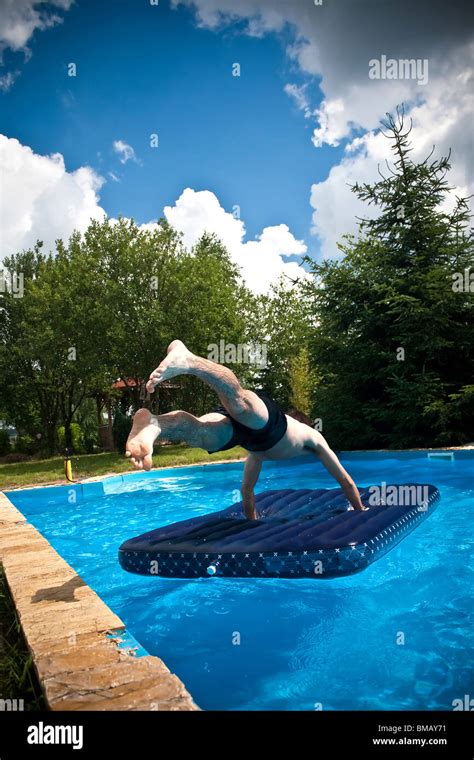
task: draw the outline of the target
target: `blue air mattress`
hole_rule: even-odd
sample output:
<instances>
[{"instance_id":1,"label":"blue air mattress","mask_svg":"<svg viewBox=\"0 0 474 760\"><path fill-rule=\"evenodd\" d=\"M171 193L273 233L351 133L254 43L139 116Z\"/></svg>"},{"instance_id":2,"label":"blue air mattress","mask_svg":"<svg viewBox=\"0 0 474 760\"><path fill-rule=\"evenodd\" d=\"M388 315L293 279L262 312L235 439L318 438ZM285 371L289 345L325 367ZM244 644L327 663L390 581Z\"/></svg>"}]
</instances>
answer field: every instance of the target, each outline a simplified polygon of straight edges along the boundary
<instances>
[{"instance_id":1,"label":"blue air mattress","mask_svg":"<svg viewBox=\"0 0 474 760\"><path fill-rule=\"evenodd\" d=\"M213 575L239 577L329 578L358 572L388 552L434 510L440 497L438 489L431 485L408 484L359 489L366 511L357 511L350 509L346 498L340 489L266 491L256 495L257 521L245 520L241 502L220 511L171 524L127 540L119 547L119 560L122 567L132 573L162 577L191 578Z\"/></svg>"}]
</instances>

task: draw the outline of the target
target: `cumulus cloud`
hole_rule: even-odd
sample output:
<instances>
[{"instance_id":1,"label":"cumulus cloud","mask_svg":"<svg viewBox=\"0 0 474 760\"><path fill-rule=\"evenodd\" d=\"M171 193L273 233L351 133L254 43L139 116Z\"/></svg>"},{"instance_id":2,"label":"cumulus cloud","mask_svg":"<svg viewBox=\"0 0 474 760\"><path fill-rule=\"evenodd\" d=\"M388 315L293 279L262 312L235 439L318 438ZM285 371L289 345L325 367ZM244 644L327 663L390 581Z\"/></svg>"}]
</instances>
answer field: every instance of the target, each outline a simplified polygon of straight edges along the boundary
<instances>
[{"instance_id":1,"label":"cumulus cloud","mask_svg":"<svg viewBox=\"0 0 474 760\"><path fill-rule=\"evenodd\" d=\"M331 144L350 134L354 124L369 130L376 125L382 113L395 107L401 100L410 101L422 92L416 80L393 80L389 82L369 79L369 61L383 54L403 59L428 58L430 76L439 77L451 63L455 65L456 51L464 48L464 62L469 61L467 45L473 38L472 15L462 0L454 0L448 4L443 0L418 0L415 8L411 0L402 0L381 3L377 0L342 0L317 6L307 0L294 0L290 3L279 3L274 0L242 0L237 4L232 0L172 0L172 6L185 5L194 8L199 25L214 28L240 20L250 35L280 32L286 28L293 30L293 41L287 48L288 55L296 62L303 73L319 77L324 99L316 115L319 122L317 140Z\"/></svg>"},{"instance_id":2,"label":"cumulus cloud","mask_svg":"<svg viewBox=\"0 0 474 760\"><path fill-rule=\"evenodd\" d=\"M423 160L435 145L436 149L432 159L447 155L452 146L452 169L447 179L456 191L445 199L445 210L452 208L455 195L468 197L474 190L474 163L463 158L472 155L472 115L474 111L474 75L466 71L460 75L456 73L432 90L430 101L413 107L410 114L413 124L411 135L413 150L410 157L415 161ZM388 141L381 132L370 131L353 140L346 146L344 159L330 170L327 180L312 185L310 202L313 209L313 232L319 236L321 244L321 252L324 257L333 257L338 255L337 243L343 233L355 233L357 229L357 217L372 217L378 212L374 207L361 203L350 189L351 184L378 181L378 165L384 170L386 160L390 161L393 155ZM465 80L461 94L458 85L459 75Z\"/></svg>"},{"instance_id":3,"label":"cumulus cloud","mask_svg":"<svg viewBox=\"0 0 474 760\"><path fill-rule=\"evenodd\" d=\"M28 43L37 29L41 31L63 22L63 18L57 12L69 10L74 0L50 0L47 4L40 0L1 0L0 5L0 65L3 65L3 55L5 50L9 49L15 52L22 51L27 61L32 54L28 47ZM0 77L0 89L4 92L8 91L18 76L20 72L16 70L7 72Z\"/></svg>"},{"instance_id":4,"label":"cumulus cloud","mask_svg":"<svg viewBox=\"0 0 474 760\"><path fill-rule=\"evenodd\" d=\"M55 250L54 242L58 238L67 239L75 228L84 232L92 218L101 219L106 215L98 202L98 193L104 181L92 168L85 166L73 172L67 172L62 154L57 153L46 156L38 155L15 139L0 135L0 164L2 168L2 195L0 209L0 236L1 244L0 259L33 246L38 239L43 241L45 251Z\"/></svg>"},{"instance_id":5,"label":"cumulus cloud","mask_svg":"<svg viewBox=\"0 0 474 760\"><path fill-rule=\"evenodd\" d=\"M373 206L368 206L359 201L351 191L349 185L373 181L377 176L377 165L390 157L390 149L387 140L380 134L368 133L362 138L356 138L349 147L343 160L332 168L327 179L312 186L310 201L313 211L313 231L320 239L322 257L336 257L339 253L337 245L344 233L355 233L357 229L356 215L363 217L373 216L376 212Z\"/></svg>"},{"instance_id":6,"label":"cumulus cloud","mask_svg":"<svg viewBox=\"0 0 474 760\"><path fill-rule=\"evenodd\" d=\"M389 154L387 141L373 134L384 114L403 102L414 121L415 158L436 144L438 156L453 147L451 178L458 194L474 192L474 152L472 148L472 104L474 35L473 9L460 0L447 3L443 0L395 0L382 3L378 0L340 0L318 6L307 0L277 3L273 0L242 0L237 4L232 0L172 0L172 6L184 5L193 8L199 25L213 30L238 20L245 33L251 36L285 32L284 39L292 38L285 50L292 64L298 67L305 85L287 84L285 89L307 117L315 120L312 141L316 148L339 145L343 141L349 141L349 147L340 163L332 168L327 179L311 187L311 204L313 208L313 231L320 237L323 256L333 256L342 233L355 231L355 214L365 213L346 184L357 181L372 181L377 175L377 162ZM426 84L414 79L370 79L369 74L370 61L384 56L397 60L426 60L428 64ZM308 80L316 81L323 96L318 104L310 104L306 86Z\"/></svg>"},{"instance_id":7,"label":"cumulus cloud","mask_svg":"<svg viewBox=\"0 0 474 760\"><path fill-rule=\"evenodd\" d=\"M279 276L284 274L292 278L305 276L304 270L295 262L284 261L285 257L304 254L307 249L303 242L296 239L285 224L265 228L256 240L244 242L245 234L244 222L223 209L214 193L207 191L195 191L190 188L186 188L173 206L165 206L164 213L167 221L174 227L183 233L183 241L187 247L193 246L204 232L215 233L223 242L235 263L241 268L242 275L251 289L257 293L264 293Z\"/></svg>"},{"instance_id":8,"label":"cumulus cloud","mask_svg":"<svg viewBox=\"0 0 474 760\"><path fill-rule=\"evenodd\" d=\"M113 148L115 152L119 154L119 159L122 164L126 163L130 160L134 161L135 163L139 163L135 151L132 146L131 146L124 141L119 139L113 142Z\"/></svg>"},{"instance_id":9,"label":"cumulus cloud","mask_svg":"<svg viewBox=\"0 0 474 760\"><path fill-rule=\"evenodd\" d=\"M91 219L103 220L106 215L100 204L99 192L105 180L90 167L84 166L71 173L66 170L63 156L57 153L46 156L38 155L15 139L0 135L0 164L2 168L2 191L0 207L0 260L19 251L33 247L37 240L43 240L43 251L55 251L55 241L59 238L66 241L74 230L86 231ZM204 232L214 233L222 240L236 264L242 268L242 275L251 289L261 294L283 273L294 278L306 275L297 263L284 260L289 256L305 254L306 245L295 238L285 224L265 228L256 240L245 242L245 224L224 210L215 195L208 191L196 191L186 188L174 205L165 207L164 214L170 224L183 233L184 243L190 248L196 243ZM151 220L140 225L140 229L152 231L160 227L156 221Z\"/></svg>"}]
</instances>

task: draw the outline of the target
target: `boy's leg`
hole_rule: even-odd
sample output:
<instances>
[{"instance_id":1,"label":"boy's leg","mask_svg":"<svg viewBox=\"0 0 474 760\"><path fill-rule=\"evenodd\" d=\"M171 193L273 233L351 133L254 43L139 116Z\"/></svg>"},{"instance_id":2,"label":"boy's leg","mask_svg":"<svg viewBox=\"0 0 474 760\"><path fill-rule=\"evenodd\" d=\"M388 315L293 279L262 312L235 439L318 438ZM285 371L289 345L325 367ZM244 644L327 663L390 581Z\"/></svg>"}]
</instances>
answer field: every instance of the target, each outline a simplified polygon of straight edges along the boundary
<instances>
[{"instance_id":1,"label":"boy's leg","mask_svg":"<svg viewBox=\"0 0 474 760\"><path fill-rule=\"evenodd\" d=\"M175 340L169 345L167 356L150 376L147 386L148 392L153 392L155 386L164 380L183 374L192 375L199 378L216 392L222 404L232 417L247 427L257 430L263 428L268 420L268 411L264 402L253 392L242 387L234 373L226 367L191 353L181 341Z\"/></svg>"}]
</instances>

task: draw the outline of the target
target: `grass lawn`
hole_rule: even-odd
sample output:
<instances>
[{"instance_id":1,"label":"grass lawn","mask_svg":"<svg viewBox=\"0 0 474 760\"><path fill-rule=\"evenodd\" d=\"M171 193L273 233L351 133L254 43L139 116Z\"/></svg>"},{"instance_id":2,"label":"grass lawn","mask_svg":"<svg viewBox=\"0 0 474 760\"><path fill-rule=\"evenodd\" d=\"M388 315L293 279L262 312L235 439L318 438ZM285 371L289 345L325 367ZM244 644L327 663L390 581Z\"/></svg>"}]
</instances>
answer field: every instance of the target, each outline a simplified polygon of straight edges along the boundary
<instances>
[{"instance_id":1,"label":"grass lawn","mask_svg":"<svg viewBox=\"0 0 474 760\"><path fill-rule=\"evenodd\" d=\"M63 457L58 456L40 460L33 460L12 464L0 464L0 490L31 485L52 484L52 483L63 484L67 482L64 476ZM157 447L154 453L154 467L166 467L177 465L193 464L242 458L246 456L246 452L239 447L210 455L200 449L190 447L183 445L168 445ZM72 456L73 478L76 480L114 473L135 472L134 468L123 455L114 452L97 454Z\"/></svg>"}]
</instances>

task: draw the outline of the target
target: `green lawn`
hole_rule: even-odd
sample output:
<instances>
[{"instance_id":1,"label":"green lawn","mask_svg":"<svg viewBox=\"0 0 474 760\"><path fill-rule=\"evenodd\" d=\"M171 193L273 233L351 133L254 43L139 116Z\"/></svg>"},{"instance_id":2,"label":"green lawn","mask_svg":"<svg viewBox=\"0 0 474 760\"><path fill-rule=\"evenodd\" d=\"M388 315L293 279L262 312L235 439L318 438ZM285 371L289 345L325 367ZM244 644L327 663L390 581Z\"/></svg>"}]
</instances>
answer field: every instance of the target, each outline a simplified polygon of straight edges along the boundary
<instances>
[{"instance_id":1,"label":"green lawn","mask_svg":"<svg viewBox=\"0 0 474 760\"><path fill-rule=\"evenodd\" d=\"M62 457L54 457L46 459L29 461L13 464L0 464L0 490L22 486L58 483L67 483L64 474ZM209 455L201 449L190 448L185 445L168 445L158 447L154 454L154 467L167 467L175 465L195 464L241 458L246 457L246 452L239 447ZM134 472L134 468L124 456L116 453L102 453L98 454L72 456L73 478L76 480L113 473Z\"/></svg>"}]
</instances>

